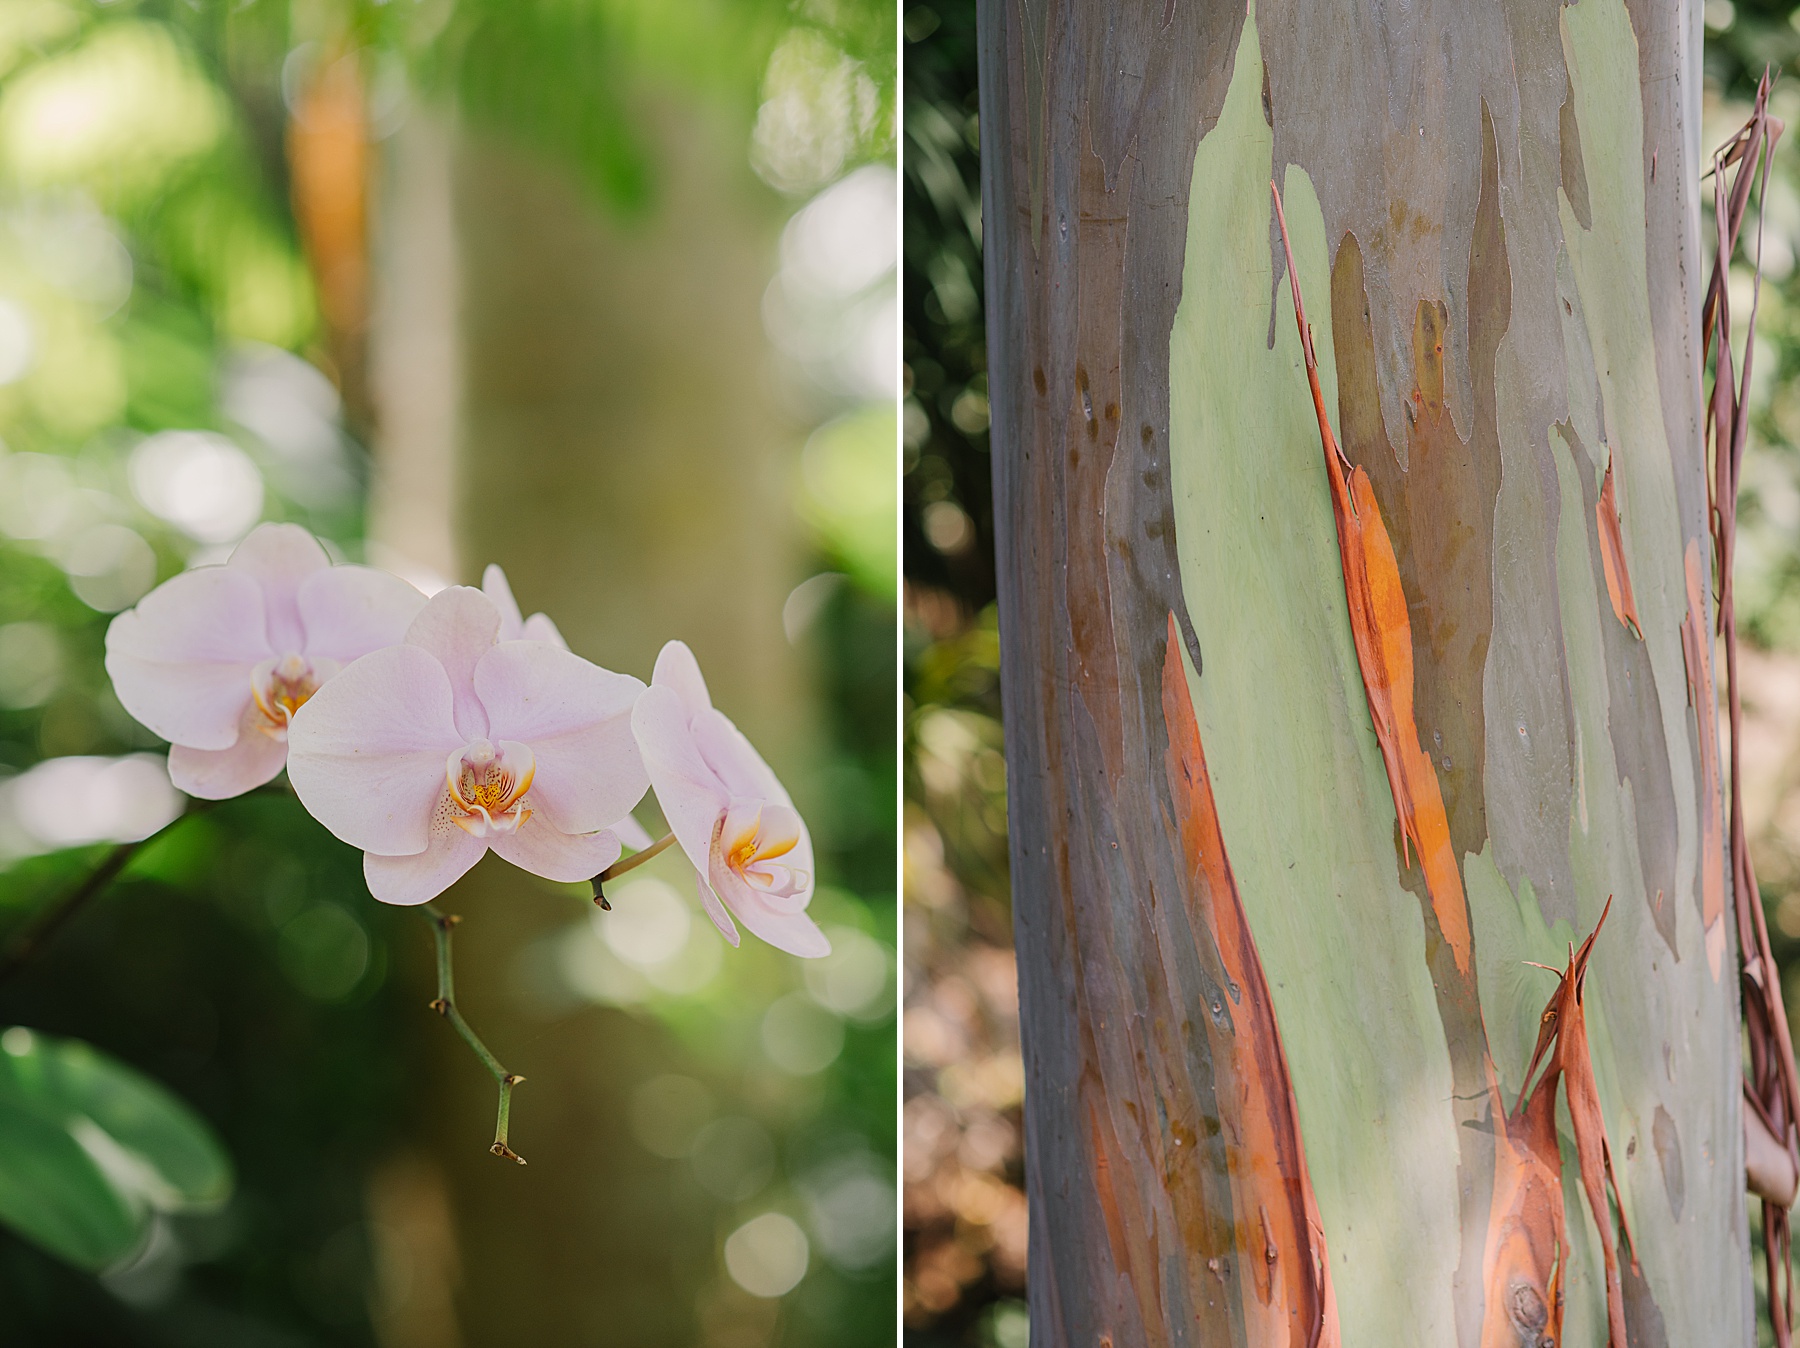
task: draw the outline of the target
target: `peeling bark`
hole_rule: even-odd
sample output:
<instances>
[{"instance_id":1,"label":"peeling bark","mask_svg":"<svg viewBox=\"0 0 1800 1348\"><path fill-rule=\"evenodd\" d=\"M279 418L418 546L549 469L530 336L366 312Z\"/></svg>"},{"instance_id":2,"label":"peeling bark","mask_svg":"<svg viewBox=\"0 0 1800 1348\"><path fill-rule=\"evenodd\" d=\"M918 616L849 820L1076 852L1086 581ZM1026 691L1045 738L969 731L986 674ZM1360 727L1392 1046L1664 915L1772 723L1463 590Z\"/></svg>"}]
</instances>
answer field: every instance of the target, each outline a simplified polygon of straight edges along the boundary
<instances>
[{"instance_id":1,"label":"peeling bark","mask_svg":"<svg viewBox=\"0 0 1800 1348\"><path fill-rule=\"evenodd\" d=\"M1519 0L1378 11L1343 0L1104 7L1085 0L983 0L981 113L999 579L1024 1050L1034 1344L1290 1345L1323 1335L1328 1291L1344 1342L1599 1345L1621 1314L1634 1344L1751 1341L1736 991L1728 967L1717 730L1695 711L1710 664L1708 596L1690 594L1687 554L1706 534L1698 328L1698 12L1598 0L1547 11ZM1501 1101L1524 1088L1544 993L1539 973L1596 922L1608 894L1618 895L1585 997L1594 1099L1616 1138L1617 1203L1638 1244L1609 1287L1600 1225L1559 1215L1584 1199L1549 1106L1510 1119ZM1242 1055L1275 1035L1293 1122L1247 1123L1244 1083L1275 1099ZM1303 1163L1316 1219L1246 1183L1245 1148L1288 1177ZM1320 311L1307 342L1285 315L1288 271ZM1244 948L1255 952L1271 1027L1245 998ZM1312 1250L1329 1250L1329 1281L1298 1278ZM1219 918L1227 888L1241 914L1241 941ZM1267 188L1283 194L1292 262Z\"/></svg>"}]
</instances>

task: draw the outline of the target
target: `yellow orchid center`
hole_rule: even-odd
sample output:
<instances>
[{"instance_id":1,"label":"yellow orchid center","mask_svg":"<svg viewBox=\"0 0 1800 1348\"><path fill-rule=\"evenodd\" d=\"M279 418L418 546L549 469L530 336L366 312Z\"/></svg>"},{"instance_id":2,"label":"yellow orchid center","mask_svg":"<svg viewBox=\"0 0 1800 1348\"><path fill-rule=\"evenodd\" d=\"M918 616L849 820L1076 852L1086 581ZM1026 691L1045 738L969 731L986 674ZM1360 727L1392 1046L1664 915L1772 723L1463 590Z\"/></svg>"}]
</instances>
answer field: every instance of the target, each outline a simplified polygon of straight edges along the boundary
<instances>
[{"instance_id":1,"label":"yellow orchid center","mask_svg":"<svg viewBox=\"0 0 1800 1348\"><path fill-rule=\"evenodd\" d=\"M300 655L289 653L279 658L262 662L251 673L251 690L256 728L273 739L285 741L292 716L317 690L328 674Z\"/></svg>"},{"instance_id":2,"label":"yellow orchid center","mask_svg":"<svg viewBox=\"0 0 1800 1348\"><path fill-rule=\"evenodd\" d=\"M779 861L797 848L803 833L798 815L790 808L753 799L733 799L715 826L713 849L715 864L768 897L784 898L803 890L810 881L810 872Z\"/></svg>"},{"instance_id":3,"label":"yellow orchid center","mask_svg":"<svg viewBox=\"0 0 1800 1348\"><path fill-rule=\"evenodd\" d=\"M526 745L504 740L497 746L485 739L477 739L449 756L446 766L447 795L446 810L450 822L476 838L516 832L534 813L524 799L535 777L535 757Z\"/></svg>"}]
</instances>

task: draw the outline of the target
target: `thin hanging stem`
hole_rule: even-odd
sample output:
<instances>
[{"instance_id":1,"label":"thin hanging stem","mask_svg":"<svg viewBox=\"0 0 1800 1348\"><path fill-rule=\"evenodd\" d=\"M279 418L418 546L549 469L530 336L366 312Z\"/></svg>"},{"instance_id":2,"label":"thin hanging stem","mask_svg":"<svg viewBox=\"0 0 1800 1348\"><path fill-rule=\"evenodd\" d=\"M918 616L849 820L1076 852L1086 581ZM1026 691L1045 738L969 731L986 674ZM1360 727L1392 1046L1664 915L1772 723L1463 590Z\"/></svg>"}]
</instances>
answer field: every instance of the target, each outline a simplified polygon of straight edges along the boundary
<instances>
[{"instance_id":1,"label":"thin hanging stem","mask_svg":"<svg viewBox=\"0 0 1800 1348\"><path fill-rule=\"evenodd\" d=\"M15 975L71 920L90 902L106 890L138 853L179 827L184 820L204 814L226 802L214 799L188 798L182 812L156 832L143 839L120 843L113 847L82 880L61 897L44 908L18 931L0 955L0 982L5 982ZM284 782L257 788L249 794L284 794L288 789Z\"/></svg>"},{"instance_id":2,"label":"thin hanging stem","mask_svg":"<svg viewBox=\"0 0 1800 1348\"><path fill-rule=\"evenodd\" d=\"M608 912L612 908L601 888L605 882L610 881L632 870L659 855L675 842L675 836L671 831L644 849L616 862L591 880L594 902Z\"/></svg>"},{"instance_id":3,"label":"thin hanging stem","mask_svg":"<svg viewBox=\"0 0 1800 1348\"><path fill-rule=\"evenodd\" d=\"M454 995L451 938L451 930L461 919L457 916L444 913L428 902L419 909L432 925L436 945L437 997L428 1005L447 1019L497 1081L499 1090L495 1137L490 1149L492 1154L525 1165L526 1161L509 1147L508 1138L511 1099L513 1088L526 1079L522 1076L508 1072L472 1029L455 1005Z\"/></svg>"}]
</instances>

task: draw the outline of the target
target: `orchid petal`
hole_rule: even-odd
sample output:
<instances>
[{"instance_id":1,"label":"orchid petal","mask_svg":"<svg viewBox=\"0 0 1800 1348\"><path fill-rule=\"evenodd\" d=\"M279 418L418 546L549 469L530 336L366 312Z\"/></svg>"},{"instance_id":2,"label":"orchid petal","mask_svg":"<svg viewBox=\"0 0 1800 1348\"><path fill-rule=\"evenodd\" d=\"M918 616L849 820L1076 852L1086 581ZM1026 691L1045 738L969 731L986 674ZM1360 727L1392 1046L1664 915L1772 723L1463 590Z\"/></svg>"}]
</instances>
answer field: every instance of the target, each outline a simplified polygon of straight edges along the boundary
<instances>
[{"instance_id":1,"label":"orchid petal","mask_svg":"<svg viewBox=\"0 0 1800 1348\"><path fill-rule=\"evenodd\" d=\"M560 882L584 882L599 874L619 858L621 847L617 836L611 829L572 835L557 829L541 815L535 815L514 833L491 837L487 842L496 853L516 866L537 875Z\"/></svg>"},{"instance_id":2,"label":"orchid petal","mask_svg":"<svg viewBox=\"0 0 1800 1348\"><path fill-rule=\"evenodd\" d=\"M571 653L540 642L504 642L484 654L475 668L472 681L494 735L528 743L538 763L530 800L560 832L580 834L608 826L629 812L649 786L631 726L631 710L644 685L636 678L604 670Z\"/></svg>"},{"instance_id":3,"label":"orchid petal","mask_svg":"<svg viewBox=\"0 0 1800 1348\"><path fill-rule=\"evenodd\" d=\"M348 565L332 567L306 577L297 591L297 607L305 632L304 654L327 658L345 665L375 650L400 644L425 603L425 596L403 579L372 568Z\"/></svg>"},{"instance_id":4,"label":"orchid petal","mask_svg":"<svg viewBox=\"0 0 1800 1348\"><path fill-rule=\"evenodd\" d=\"M727 910L701 874L696 877L699 896L704 910L729 944L735 949L740 945L740 937L735 924Z\"/></svg>"},{"instance_id":5,"label":"orchid petal","mask_svg":"<svg viewBox=\"0 0 1800 1348\"><path fill-rule=\"evenodd\" d=\"M754 841L760 824L763 802L760 798L733 796L729 802L720 831L720 846L724 851L729 852L740 846L746 846Z\"/></svg>"},{"instance_id":6,"label":"orchid petal","mask_svg":"<svg viewBox=\"0 0 1800 1348\"><path fill-rule=\"evenodd\" d=\"M372 896L385 903L410 906L428 902L442 893L471 869L481 858L487 849L484 843L456 828L432 839L429 847L414 855L392 856L364 853L365 880Z\"/></svg>"},{"instance_id":7,"label":"orchid petal","mask_svg":"<svg viewBox=\"0 0 1800 1348\"><path fill-rule=\"evenodd\" d=\"M303 582L313 574L330 568L330 559L316 538L299 525L270 523L257 527L235 548L226 565L230 570L249 576L258 583L264 594L268 643L272 653L300 652L304 647L304 629L296 597Z\"/></svg>"},{"instance_id":8,"label":"orchid petal","mask_svg":"<svg viewBox=\"0 0 1800 1348\"><path fill-rule=\"evenodd\" d=\"M758 856L760 861L767 862L795 851L806 835L804 824L799 815L791 807L769 803L762 807L759 817L759 836Z\"/></svg>"},{"instance_id":9,"label":"orchid petal","mask_svg":"<svg viewBox=\"0 0 1800 1348\"><path fill-rule=\"evenodd\" d=\"M531 615L523 621L523 639L549 644L565 650L569 649L568 643L555 624L546 614L539 612Z\"/></svg>"},{"instance_id":10,"label":"orchid petal","mask_svg":"<svg viewBox=\"0 0 1800 1348\"><path fill-rule=\"evenodd\" d=\"M457 586L446 588L430 598L406 633L405 643L433 654L448 676L453 698L455 722L464 742L489 737L489 718L474 689L473 676L478 662L496 645L502 615L491 599L478 590Z\"/></svg>"},{"instance_id":11,"label":"orchid petal","mask_svg":"<svg viewBox=\"0 0 1800 1348\"><path fill-rule=\"evenodd\" d=\"M712 707L706 684L691 650L680 640L670 640L662 649L653 668L652 685L671 688L679 697L689 719Z\"/></svg>"},{"instance_id":12,"label":"orchid petal","mask_svg":"<svg viewBox=\"0 0 1800 1348\"><path fill-rule=\"evenodd\" d=\"M818 926L802 911L782 911L774 907L749 884L720 864L711 867L708 878L712 886L739 921L755 935L767 943L794 955L805 958L820 958L830 953L830 943Z\"/></svg>"},{"instance_id":13,"label":"orchid petal","mask_svg":"<svg viewBox=\"0 0 1800 1348\"><path fill-rule=\"evenodd\" d=\"M688 728L688 715L678 693L672 687L654 684L639 696L630 720L648 776L669 827L701 877L707 876L714 828L731 797L702 758Z\"/></svg>"},{"instance_id":14,"label":"orchid petal","mask_svg":"<svg viewBox=\"0 0 1800 1348\"><path fill-rule=\"evenodd\" d=\"M456 724L449 676L430 652L405 644L377 651L355 662L321 687L295 715L289 729L289 777L304 806L337 837L368 852L384 855L411 855L423 852L431 838L431 822L445 788L445 757L465 743Z\"/></svg>"},{"instance_id":15,"label":"orchid petal","mask_svg":"<svg viewBox=\"0 0 1800 1348\"><path fill-rule=\"evenodd\" d=\"M251 696L250 677L253 668L272 653L267 643L263 594L254 578L225 567L207 567L178 575L148 594L137 606L113 619L106 636L106 667L120 702L131 715L155 733L172 742L205 749L228 749L236 740L243 710Z\"/></svg>"},{"instance_id":16,"label":"orchid petal","mask_svg":"<svg viewBox=\"0 0 1800 1348\"><path fill-rule=\"evenodd\" d=\"M568 644L553 622L543 613L536 613L527 618L523 616L504 572L498 565L491 564L484 570L482 590L495 604L501 615L499 641L527 640L544 642L568 650Z\"/></svg>"},{"instance_id":17,"label":"orchid petal","mask_svg":"<svg viewBox=\"0 0 1800 1348\"><path fill-rule=\"evenodd\" d=\"M280 773L287 759L287 744L248 723L262 719L252 708L247 708L244 725L235 744L222 750L199 749L177 744L171 746L168 761L170 778L176 788L190 796L213 801L234 797L267 783Z\"/></svg>"},{"instance_id":18,"label":"orchid petal","mask_svg":"<svg viewBox=\"0 0 1800 1348\"><path fill-rule=\"evenodd\" d=\"M691 720L691 731L701 756L723 785L734 795L760 798L791 807L791 800L777 777L738 728L720 712L708 707Z\"/></svg>"},{"instance_id":19,"label":"orchid petal","mask_svg":"<svg viewBox=\"0 0 1800 1348\"><path fill-rule=\"evenodd\" d=\"M608 826L624 845L636 851L642 851L654 844L648 832L633 816L628 814Z\"/></svg>"},{"instance_id":20,"label":"orchid petal","mask_svg":"<svg viewBox=\"0 0 1800 1348\"><path fill-rule=\"evenodd\" d=\"M504 641L522 639L523 620L520 608L502 568L496 564L490 564L484 569L481 590L494 604L500 615L499 640Z\"/></svg>"}]
</instances>

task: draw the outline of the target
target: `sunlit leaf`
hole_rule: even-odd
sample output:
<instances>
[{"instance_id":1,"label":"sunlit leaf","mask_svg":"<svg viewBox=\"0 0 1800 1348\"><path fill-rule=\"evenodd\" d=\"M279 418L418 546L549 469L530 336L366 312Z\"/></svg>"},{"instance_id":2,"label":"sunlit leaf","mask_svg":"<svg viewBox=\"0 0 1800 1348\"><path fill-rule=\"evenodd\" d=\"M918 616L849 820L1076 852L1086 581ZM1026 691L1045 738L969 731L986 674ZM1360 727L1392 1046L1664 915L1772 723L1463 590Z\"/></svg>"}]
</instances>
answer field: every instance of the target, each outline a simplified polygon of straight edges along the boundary
<instances>
[{"instance_id":1,"label":"sunlit leaf","mask_svg":"<svg viewBox=\"0 0 1800 1348\"><path fill-rule=\"evenodd\" d=\"M15 1026L0 1035L0 1220L55 1254L81 1266L98 1269L126 1255L141 1238L152 1214L216 1207L230 1195L232 1165L212 1131L192 1110L160 1085L79 1040L52 1038Z\"/></svg>"}]
</instances>

